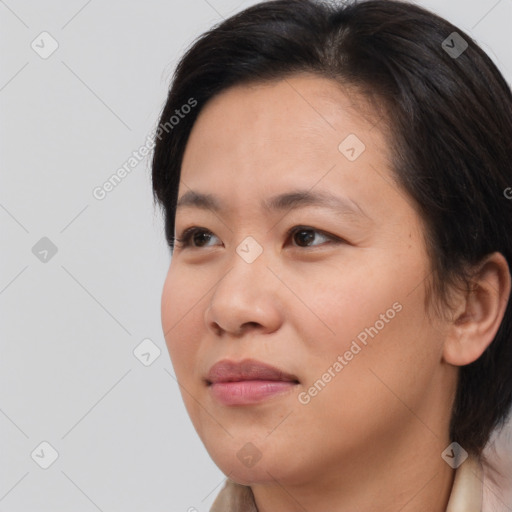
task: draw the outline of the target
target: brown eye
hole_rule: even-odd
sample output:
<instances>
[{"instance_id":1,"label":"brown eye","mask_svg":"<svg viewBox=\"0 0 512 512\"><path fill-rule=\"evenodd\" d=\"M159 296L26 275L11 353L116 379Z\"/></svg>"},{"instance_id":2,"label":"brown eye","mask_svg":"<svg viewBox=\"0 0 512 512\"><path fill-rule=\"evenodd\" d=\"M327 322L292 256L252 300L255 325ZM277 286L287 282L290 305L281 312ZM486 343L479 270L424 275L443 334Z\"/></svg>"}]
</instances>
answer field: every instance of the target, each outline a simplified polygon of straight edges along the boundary
<instances>
[{"instance_id":1,"label":"brown eye","mask_svg":"<svg viewBox=\"0 0 512 512\"><path fill-rule=\"evenodd\" d=\"M311 227L307 227L299 226L291 229L288 233L296 243L297 247L303 247L307 248L311 247L315 247L319 245L324 245L321 243L319 244L309 245L319 237L324 239L324 240L336 242L337 241L342 241L336 237L329 235Z\"/></svg>"},{"instance_id":2,"label":"brown eye","mask_svg":"<svg viewBox=\"0 0 512 512\"><path fill-rule=\"evenodd\" d=\"M180 237L176 237L174 240L177 246L181 248L189 247L194 248L199 248L206 247L212 236L214 236L212 232L202 228L192 227L187 229L186 229Z\"/></svg>"},{"instance_id":3,"label":"brown eye","mask_svg":"<svg viewBox=\"0 0 512 512\"><path fill-rule=\"evenodd\" d=\"M195 246L203 246L203 244L207 244L210 239L212 234L210 232L202 231L197 231L192 234L192 237L191 237L193 241Z\"/></svg>"},{"instance_id":4,"label":"brown eye","mask_svg":"<svg viewBox=\"0 0 512 512\"><path fill-rule=\"evenodd\" d=\"M293 235L294 240L297 242L297 245L302 246L307 246L315 239L315 235L314 230L308 229L300 229L302 230L295 231Z\"/></svg>"}]
</instances>

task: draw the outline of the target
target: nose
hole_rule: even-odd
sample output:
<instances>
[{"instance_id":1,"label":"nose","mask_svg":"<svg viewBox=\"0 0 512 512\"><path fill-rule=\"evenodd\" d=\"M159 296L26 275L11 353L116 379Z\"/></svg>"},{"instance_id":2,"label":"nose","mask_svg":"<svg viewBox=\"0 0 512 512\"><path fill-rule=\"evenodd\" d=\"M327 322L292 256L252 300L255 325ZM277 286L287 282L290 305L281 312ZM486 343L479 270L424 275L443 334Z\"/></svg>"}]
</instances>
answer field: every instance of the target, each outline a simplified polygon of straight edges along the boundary
<instances>
[{"instance_id":1,"label":"nose","mask_svg":"<svg viewBox=\"0 0 512 512\"><path fill-rule=\"evenodd\" d=\"M230 260L229 269L215 286L209 307L205 310L205 323L208 329L213 331L217 335L229 334L238 337L251 330L255 330L267 334L273 332L278 329L282 321L282 303L278 291L282 285L269 269L266 264L266 260L263 254L250 264L235 252Z\"/></svg>"}]
</instances>

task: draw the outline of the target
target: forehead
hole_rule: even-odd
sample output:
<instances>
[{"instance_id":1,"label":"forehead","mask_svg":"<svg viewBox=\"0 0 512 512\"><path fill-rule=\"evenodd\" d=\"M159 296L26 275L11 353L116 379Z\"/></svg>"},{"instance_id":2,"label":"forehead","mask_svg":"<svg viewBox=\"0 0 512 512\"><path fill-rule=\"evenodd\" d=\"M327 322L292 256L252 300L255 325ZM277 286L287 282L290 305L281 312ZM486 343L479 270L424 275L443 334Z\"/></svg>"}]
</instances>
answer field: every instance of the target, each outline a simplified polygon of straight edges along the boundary
<instances>
[{"instance_id":1,"label":"forehead","mask_svg":"<svg viewBox=\"0 0 512 512\"><path fill-rule=\"evenodd\" d=\"M291 161L315 160L335 162L340 159L339 145L348 135L353 134L363 141L367 149L372 146L382 151L385 147L380 131L374 128L380 117L368 107L364 99L352 89L343 89L335 81L312 75L304 74L269 83L240 85L227 89L208 102L201 112L192 129L184 155L182 169L183 175L221 164L228 168L235 164L239 172L248 166L258 165L261 171L268 166L275 170Z\"/></svg>"},{"instance_id":2,"label":"forehead","mask_svg":"<svg viewBox=\"0 0 512 512\"><path fill-rule=\"evenodd\" d=\"M334 81L312 75L303 74L270 83L241 85L230 88L216 96L204 107L194 125L186 147L182 163L179 197L183 197L190 189L217 193L241 208L254 196L273 196L291 189L312 189L330 191L334 188L348 194L370 178L375 179L370 167L382 169L388 166L388 149L382 133L378 128L379 117L354 90L346 90Z\"/></svg>"}]
</instances>

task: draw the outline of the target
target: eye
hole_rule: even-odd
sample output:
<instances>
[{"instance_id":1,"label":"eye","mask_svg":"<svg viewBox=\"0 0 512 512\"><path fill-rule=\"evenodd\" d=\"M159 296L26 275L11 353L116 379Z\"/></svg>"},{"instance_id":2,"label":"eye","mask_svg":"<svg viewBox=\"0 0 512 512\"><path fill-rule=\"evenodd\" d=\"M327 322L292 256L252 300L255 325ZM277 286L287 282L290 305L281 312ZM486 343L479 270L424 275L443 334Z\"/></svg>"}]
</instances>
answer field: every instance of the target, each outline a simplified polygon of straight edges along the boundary
<instances>
[{"instance_id":1,"label":"eye","mask_svg":"<svg viewBox=\"0 0 512 512\"><path fill-rule=\"evenodd\" d=\"M187 229L182 233L181 237L175 237L173 240L178 247L182 248L189 247L198 248L203 247L202 242L207 242L214 236L212 232L206 229L197 227L192 227ZM193 245L192 242L199 244L197 245Z\"/></svg>"},{"instance_id":2,"label":"eye","mask_svg":"<svg viewBox=\"0 0 512 512\"><path fill-rule=\"evenodd\" d=\"M320 238L333 241L340 240L332 235L327 234L314 228L305 226L298 226L291 228L287 233L288 238L291 236L293 240L300 241L298 245L300 247L315 247L322 244L308 245L319 237L316 236L320 234Z\"/></svg>"},{"instance_id":3,"label":"eye","mask_svg":"<svg viewBox=\"0 0 512 512\"><path fill-rule=\"evenodd\" d=\"M342 239L333 235L330 235L312 227L306 226L295 226L286 232L287 240L291 237L293 240L299 242L294 247L312 248L323 244L318 244L310 245L314 241L318 239L318 235L325 240L335 243L348 243ZM174 241L178 247L182 249L187 248L197 248L208 247L208 242L216 236L210 231L204 228L196 227L190 227L184 231L180 237L175 237Z\"/></svg>"}]
</instances>

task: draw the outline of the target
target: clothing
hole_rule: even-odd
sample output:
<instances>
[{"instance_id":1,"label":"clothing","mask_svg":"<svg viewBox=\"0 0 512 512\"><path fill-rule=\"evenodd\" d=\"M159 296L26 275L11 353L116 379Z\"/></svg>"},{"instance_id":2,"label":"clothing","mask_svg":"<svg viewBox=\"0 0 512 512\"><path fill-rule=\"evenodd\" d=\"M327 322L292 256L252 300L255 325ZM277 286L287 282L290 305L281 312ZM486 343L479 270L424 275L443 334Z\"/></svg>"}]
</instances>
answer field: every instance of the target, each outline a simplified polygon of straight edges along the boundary
<instances>
[{"instance_id":1,"label":"clothing","mask_svg":"<svg viewBox=\"0 0 512 512\"><path fill-rule=\"evenodd\" d=\"M455 472L455 476L449 501L446 512L481 512L482 508L483 480L483 471L482 466L478 459L469 456ZM258 512L254 499L254 497L250 487L241 485L228 478L223 488L219 493L209 512Z\"/></svg>"}]
</instances>

